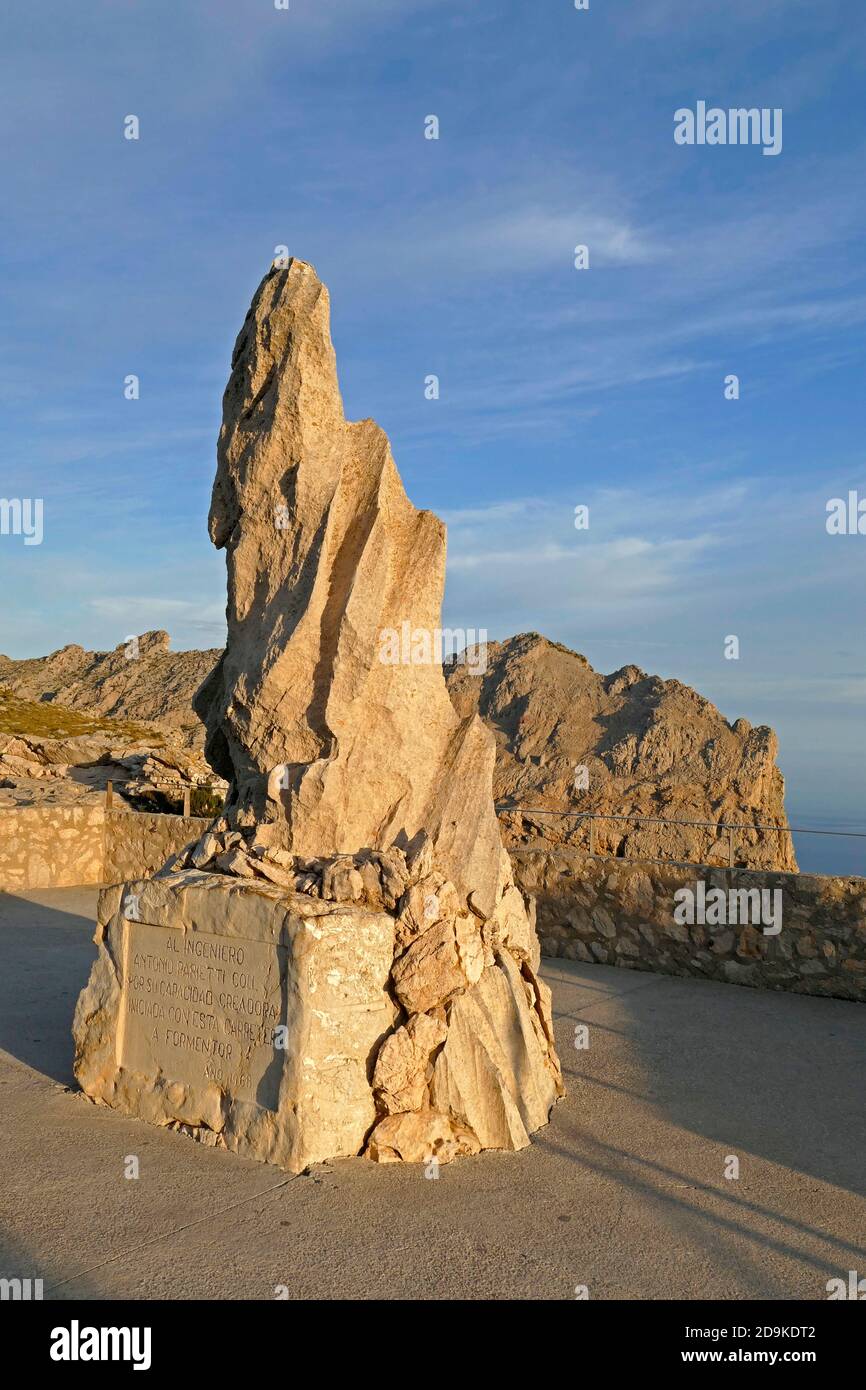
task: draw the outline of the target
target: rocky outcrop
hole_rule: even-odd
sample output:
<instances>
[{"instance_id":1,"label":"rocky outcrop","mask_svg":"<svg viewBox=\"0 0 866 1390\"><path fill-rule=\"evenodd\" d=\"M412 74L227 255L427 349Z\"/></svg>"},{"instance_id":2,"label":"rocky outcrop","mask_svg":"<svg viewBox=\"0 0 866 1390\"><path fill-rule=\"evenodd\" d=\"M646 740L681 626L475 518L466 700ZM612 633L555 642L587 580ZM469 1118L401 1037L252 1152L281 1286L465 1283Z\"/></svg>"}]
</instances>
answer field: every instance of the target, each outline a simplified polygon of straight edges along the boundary
<instances>
[{"instance_id":1,"label":"rocky outcrop","mask_svg":"<svg viewBox=\"0 0 866 1390\"><path fill-rule=\"evenodd\" d=\"M606 677L594 671L584 657L537 634L527 634L487 646L487 671L480 677L458 663L447 668L448 689L460 717L478 713L495 735L497 750L494 790L498 805L530 808L500 815L508 846L537 842L588 845L588 827L573 816L530 813L534 810L651 818L645 825L599 818L593 827L597 854L728 865L731 842L727 833L715 829L721 821L748 827L733 833L733 863L743 867L797 868L784 810L784 779L776 764L777 739L770 727L752 727L744 718L730 724L709 701L678 681L660 679L630 665ZM710 827L684 824L691 821L711 822ZM655 818L680 824L653 823Z\"/></svg>"},{"instance_id":2,"label":"rocky outcrop","mask_svg":"<svg viewBox=\"0 0 866 1390\"><path fill-rule=\"evenodd\" d=\"M220 650L170 652L167 632L158 629L126 640L111 652L89 651L78 645L70 644L45 657L19 660L0 655L0 685L23 699L57 705L95 715L142 722L176 731L185 744L202 747L203 730L191 707L194 693L220 656Z\"/></svg>"},{"instance_id":3,"label":"rocky outcrop","mask_svg":"<svg viewBox=\"0 0 866 1390\"><path fill-rule=\"evenodd\" d=\"M681 822L675 825L596 821L595 848L603 855L642 856L727 864L732 846L727 833L682 822L730 822L747 827L733 834L734 865L792 870L796 864L784 809L784 780L776 764L777 742L772 730L740 719L731 725L713 705L682 683L650 676L631 665L606 677L595 672L581 655L533 633L487 645L488 669L481 678L463 664L445 666L450 697L463 719L478 712L496 739L495 795L498 802L550 811L566 808L610 816L641 816ZM214 671L201 696L206 713L211 692L219 683L219 650L171 653L166 633L154 632L137 639L137 658L130 659L127 645L111 653L89 653L73 645L40 660L14 662L0 656L0 684L41 705L40 727L51 714L70 724L58 701L115 720L153 720L151 745L180 740L194 756L204 744L204 728L191 712L191 699L200 682ZM75 802L87 792L85 776L63 771L62 763L81 768L86 760L86 747L79 743L80 756L45 756L15 746L0 766L0 803ZM588 831L574 817L504 812L500 820L510 847L532 842L588 844ZM31 716L22 703L17 722L6 720L3 727L26 738ZM218 731L213 737L212 754L227 767ZM119 726L110 739L111 750L123 744L124 732ZM143 727L135 730L140 750L148 732ZM20 794L4 798L2 783ZM114 770L113 781L125 781L123 769ZM110 748L103 736L99 758ZM246 791L256 805L255 785ZM208 777L185 779L193 786Z\"/></svg>"},{"instance_id":4,"label":"rocky outcrop","mask_svg":"<svg viewBox=\"0 0 866 1390\"><path fill-rule=\"evenodd\" d=\"M205 762L201 747L186 747L181 730L69 708L51 700L32 700L0 687L0 806L70 805L101 800L110 781L120 800L140 808L161 798L182 800L186 792L205 787L212 788L210 815L224 787Z\"/></svg>"},{"instance_id":5,"label":"rocky outcrop","mask_svg":"<svg viewBox=\"0 0 866 1390\"><path fill-rule=\"evenodd\" d=\"M49 738L30 735L0 733L0 808L11 806L70 805L88 802L101 803L110 782L119 801L141 810L151 804L182 802L187 793L207 788L207 802L220 804L227 785L215 776L198 749L167 745L162 739L157 747L139 739L132 743L124 741L122 727L115 732L105 726L100 732L64 738Z\"/></svg>"},{"instance_id":6,"label":"rocky outcrop","mask_svg":"<svg viewBox=\"0 0 866 1390\"><path fill-rule=\"evenodd\" d=\"M309 265L296 261L265 276L238 337L225 396L210 520L211 538L227 552L228 647L194 699L207 726L207 758L230 785L225 811L195 845L174 858L149 884L130 886L134 916L116 902L101 917L98 960L76 1015L76 1075L93 1098L294 1170L316 1159L365 1150L377 1161L447 1160L485 1148L523 1148L563 1091L547 993L536 976L539 952L531 910L514 883L493 807L494 738L475 712L455 713L436 650L445 566L445 527L407 499L384 433L371 421L346 422L337 381L326 291ZM213 988L207 1009L144 1029L149 1000L186 998L178 969L186 952L237 962L239 949L253 962L236 971L239 993ZM390 638L406 624L424 640L396 658ZM261 1025L241 1022L265 990ZM274 1055L272 1037L284 1028L285 1056ZM108 1045L120 1029L123 1047Z\"/></svg>"},{"instance_id":7,"label":"rocky outcrop","mask_svg":"<svg viewBox=\"0 0 866 1390\"><path fill-rule=\"evenodd\" d=\"M309 855L334 855L410 842L421 829L429 834L436 860L462 893L474 890L484 911L491 913L508 870L491 799L494 742L475 713L457 717L436 660L391 660L387 638L404 624L431 637L439 628L445 565L445 525L430 512L417 510L407 498L384 433L373 421L345 421L330 336L328 295L310 266L294 261L288 270L273 269L259 288L238 339L225 396L209 525L214 544L226 550L228 574L227 650L194 701L208 729L207 757L230 784L230 825L257 825L270 842Z\"/></svg>"}]
</instances>

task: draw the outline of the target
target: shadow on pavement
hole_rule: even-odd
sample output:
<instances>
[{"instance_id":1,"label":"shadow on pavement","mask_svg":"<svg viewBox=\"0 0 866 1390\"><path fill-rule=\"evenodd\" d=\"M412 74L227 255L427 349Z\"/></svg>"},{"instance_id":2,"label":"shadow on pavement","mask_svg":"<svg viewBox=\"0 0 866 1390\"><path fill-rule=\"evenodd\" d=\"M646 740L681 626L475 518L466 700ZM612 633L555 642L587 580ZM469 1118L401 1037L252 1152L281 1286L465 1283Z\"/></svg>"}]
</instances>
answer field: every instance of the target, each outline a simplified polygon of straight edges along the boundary
<instances>
[{"instance_id":1,"label":"shadow on pavement","mask_svg":"<svg viewBox=\"0 0 866 1390\"><path fill-rule=\"evenodd\" d=\"M91 902L95 911L96 890L76 894L75 912L49 905L53 893L69 900L72 890L45 890L42 902L0 891L0 1047L25 1064L62 1085L75 1086L72 1069L73 1049L71 1030L76 1000L88 977L96 952L93 944L94 918L85 914Z\"/></svg>"}]
</instances>

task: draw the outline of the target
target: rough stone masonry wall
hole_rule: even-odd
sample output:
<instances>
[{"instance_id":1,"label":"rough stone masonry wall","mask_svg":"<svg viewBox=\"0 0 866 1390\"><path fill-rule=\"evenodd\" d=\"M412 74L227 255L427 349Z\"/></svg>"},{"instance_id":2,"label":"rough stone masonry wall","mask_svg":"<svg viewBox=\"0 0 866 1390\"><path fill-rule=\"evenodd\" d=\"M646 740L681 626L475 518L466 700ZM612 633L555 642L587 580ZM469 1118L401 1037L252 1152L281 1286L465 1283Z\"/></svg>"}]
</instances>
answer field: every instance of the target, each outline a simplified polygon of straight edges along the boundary
<instances>
[{"instance_id":1,"label":"rough stone masonry wall","mask_svg":"<svg viewBox=\"0 0 866 1390\"><path fill-rule=\"evenodd\" d=\"M170 856L199 839L211 822L210 818L187 817L154 813L140 813L121 810L109 810L105 815L104 857L102 875L103 883L112 883L148 877L163 865Z\"/></svg>"},{"instance_id":2,"label":"rough stone masonry wall","mask_svg":"<svg viewBox=\"0 0 866 1390\"><path fill-rule=\"evenodd\" d=\"M0 812L0 889L20 890L47 887L60 887L101 882L103 866L103 833L104 811L101 806L81 807L70 806L11 809Z\"/></svg>"},{"instance_id":3,"label":"rough stone masonry wall","mask_svg":"<svg viewBox=\"0 0 866 1390\"><path fill-rule=\"evenodd\" d=\"M780 873L596 859L574 850L530 848L511 852L516 878L523 891L536 895L538 928L543 955L678 975L698 976L745 985L866 1001L866 879ZM778 936L768 936L752 925L714 926L683 926L674 921L674 892L681 887L695 887L700 879L710 888L782 889L782 929Z\"/></svg>"},{"instance_id":4,"label":"rough stone masonry wall","mask_svg":"<svg viewBox=\"0 0 866 1390\"><path fill-rule=\"evenodd\" d=\"M538 930L544 955L679 975L694 975L735 983L866 1001L866 879L718 869L596 859L576 850L561 847L514 850L511 855L518 884L537 899ZM116 882L149 876L174 852L200 837L209 822L201 818L138 813L94 807L38 807L0 812L0 891ZM782 933L768 937L752 926L683 926L674 921L674 892L682 886L694 887L699 878L709 887L780 888L783 894Z\"/></svg>"},{"instance_id":5,"label":"rough stone masonry wall","mask_svg":"<svg viewBox=\"0 0 866 1390\"><path fill-rule=\"evenodd\" d=\"M36 807L0 811L0 890L21 890L116 882L149 876L182 847L197 840L210 822L206 819L105 809L101 805L85 807Z\"/></svg>"}]
</instances>

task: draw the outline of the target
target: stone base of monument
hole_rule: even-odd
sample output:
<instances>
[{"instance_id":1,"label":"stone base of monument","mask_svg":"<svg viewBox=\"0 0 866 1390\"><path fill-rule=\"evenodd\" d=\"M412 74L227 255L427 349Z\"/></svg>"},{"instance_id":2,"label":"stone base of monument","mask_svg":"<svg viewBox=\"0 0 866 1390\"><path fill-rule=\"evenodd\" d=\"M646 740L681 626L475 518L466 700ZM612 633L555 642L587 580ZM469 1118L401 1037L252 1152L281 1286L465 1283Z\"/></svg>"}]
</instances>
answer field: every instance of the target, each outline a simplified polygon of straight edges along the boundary
<instances>
[{"instance_id":1,"label":"stone base of monument","mask_svg":"<svg viewBox=\"0 0 866 1390\"><path fill-rule=\"evenodd\" d=\"M338 905L217 875L191 872L109 888L101 893L96 938L100 952L74 1014L75 1074L90 1098L155 1124L181 1129L199 1140L298 1172L318 1160L359 1153L377 1116L368 1076L382 1039L391 1031L398 1011L386 989L393 958L394 919L387 914Z\"/></svg>"},{"instance_id":2,"label":"stone base of monument","mask_svg":"<svg viewBox=\"0 0 866 1390\"><path fill-rule=\"evenodd\" d=\"M97 932L98 956L74 1014L75 1074L89 1098L155 1124L177 1129L199 1141L298 1172L315 1162L363 1153L379 1161L446 1161L487 1148L521 1149L532 1131L545 1124L562 1085L550 1027L549 994L534 972L537 962L515 953L498 939L508 922L482 924L473 914L423 925L405 945L406 916L362 903L335 901L264 881L188 867L104 890L100 896Z\"/></svg>"}]
</instances>

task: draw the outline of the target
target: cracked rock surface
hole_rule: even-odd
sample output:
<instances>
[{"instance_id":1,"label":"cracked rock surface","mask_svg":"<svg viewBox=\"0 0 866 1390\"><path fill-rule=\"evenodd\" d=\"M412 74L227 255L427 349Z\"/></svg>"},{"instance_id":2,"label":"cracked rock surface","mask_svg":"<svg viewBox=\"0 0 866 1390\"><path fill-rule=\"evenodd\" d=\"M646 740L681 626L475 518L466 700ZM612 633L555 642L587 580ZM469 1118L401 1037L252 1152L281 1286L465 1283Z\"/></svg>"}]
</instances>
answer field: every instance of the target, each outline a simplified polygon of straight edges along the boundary
<instances>
[{"instance_id":1,"label":"cracked rock surface","mask_svg":"<svg viewBox=\"0 0 866 1390\"><path fill-rule=\"evenodd\" d=\"M285 269L272 269L259 287L235 347L224 407L209 527L213 542L227 551L229 644L196 697L211 763L230 785L225 810L202 837L148 880L107 890L100 907L97 962L75 1013L76 1075L91 1098L199 1138L298 1171L315 1160L364 1152L377 1161L444 1161L488 1148L518 1149L547 1119L562 1086L531 903L514 884L493 805L494 737L476 714L454 712L439 659L383 659L383 637L404 628L433 635L439 628L445 560L445 527L407 499L384 433L371 421L350 424L344 417L330 337L327 292L310 266L295 260Z\"/></svg>"}]
</instances>

